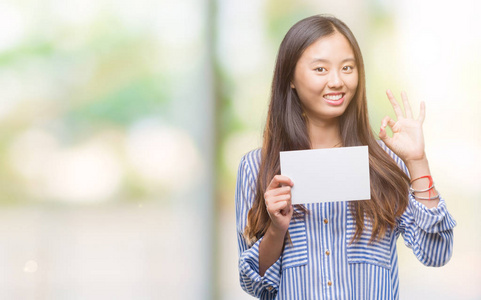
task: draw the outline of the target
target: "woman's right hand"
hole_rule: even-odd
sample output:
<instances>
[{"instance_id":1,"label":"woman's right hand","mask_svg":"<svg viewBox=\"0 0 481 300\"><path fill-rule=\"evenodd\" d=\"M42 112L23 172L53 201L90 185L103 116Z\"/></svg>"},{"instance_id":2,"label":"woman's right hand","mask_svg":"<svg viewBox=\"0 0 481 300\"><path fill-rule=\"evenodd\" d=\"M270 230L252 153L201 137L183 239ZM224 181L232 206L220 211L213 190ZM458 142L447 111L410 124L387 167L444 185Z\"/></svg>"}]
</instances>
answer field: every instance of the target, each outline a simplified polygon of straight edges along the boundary
<instances>
[{"instance_id":1,"label":"woman's right hand","mask_svg":"<svg viewBox=\"0 0 481 300\"><path fill-rule=\"evenodd\" d=\"M264 196L267 211L270 217L272 230L284 234L287 232L293 213L293 207L291 203L291 188L293 184L292 180L286 176L280 175L276 175L271 181Z\"/></svg>"}]
</instances>

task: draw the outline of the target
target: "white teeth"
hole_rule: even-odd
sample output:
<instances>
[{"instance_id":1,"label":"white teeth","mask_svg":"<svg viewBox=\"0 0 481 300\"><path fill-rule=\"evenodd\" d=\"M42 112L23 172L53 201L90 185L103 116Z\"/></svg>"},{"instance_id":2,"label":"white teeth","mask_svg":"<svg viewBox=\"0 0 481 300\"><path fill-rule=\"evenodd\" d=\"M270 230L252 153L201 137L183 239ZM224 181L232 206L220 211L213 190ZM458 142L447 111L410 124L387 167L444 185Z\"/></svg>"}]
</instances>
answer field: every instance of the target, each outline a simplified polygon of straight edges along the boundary
<instances>
[{"instance_id":1,"label":"white teeth","mask_svg":"<svg viewBox=\"0 0 481 300\"><path fill-rule=\"evenodd\" d=\"M329 100L338 100L342 98L343 96L343 94L340 94L336 95L326 95L323 97Z\"/></svg>"}]
</instances>

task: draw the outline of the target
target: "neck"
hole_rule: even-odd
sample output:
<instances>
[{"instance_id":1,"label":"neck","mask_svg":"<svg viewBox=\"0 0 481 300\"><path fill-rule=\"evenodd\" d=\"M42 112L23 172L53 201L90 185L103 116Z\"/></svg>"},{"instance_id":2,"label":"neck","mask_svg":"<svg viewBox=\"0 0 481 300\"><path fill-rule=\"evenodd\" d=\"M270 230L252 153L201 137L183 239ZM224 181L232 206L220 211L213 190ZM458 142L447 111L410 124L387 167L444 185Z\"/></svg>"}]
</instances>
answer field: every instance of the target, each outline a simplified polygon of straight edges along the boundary
<instances>
[{"instance_id":1,"label":"neck","mask_svg":"<svg viewBox=\"0 0 481 300\"><path fill-rule=\"evenodd\" d=\"M338 147L342 147L342 140L340 132L340 127L338 118L334 118L334 119L326 121L317 121L309 120L307 123L308 131L312 149L317 149Z\"/></svg>"}]
</instances>

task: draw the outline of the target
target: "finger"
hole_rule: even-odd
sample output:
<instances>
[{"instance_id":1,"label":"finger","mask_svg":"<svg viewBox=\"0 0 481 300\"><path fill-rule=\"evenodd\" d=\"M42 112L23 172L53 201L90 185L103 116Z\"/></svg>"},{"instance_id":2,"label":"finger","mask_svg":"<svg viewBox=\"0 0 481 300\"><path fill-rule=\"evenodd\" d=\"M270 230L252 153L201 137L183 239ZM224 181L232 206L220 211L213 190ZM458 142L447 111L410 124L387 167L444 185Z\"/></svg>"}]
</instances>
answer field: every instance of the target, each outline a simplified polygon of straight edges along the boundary
<instances>
[{"instance_id":1,"label":"finger","mask_svg":"<svg viewBox=\"0 0 481 300\"><path fill-rule=\"evenodd\" d=\"M280 212L283 216L287 216L288 215L292 216L293 214L293 212L292 205L288 203L285 208L281 209Z\"/></svg>"},{"instance_id":2,"label":"finger","mask_svg":"<svg viewBox=\"0 0 481 300\"><path fill-rule=\"evenodd\" d=\"M292 204L289 204L287 208L284 210L285 214L286 215L290 215L292 217L294 211L293 208Z\"/></svg>"},{"instance_id":3,"label":"finger","mask_svg":"<svg viewBox=\"0 0 481 300\"><path fill-rule=\"evenodd\" d=\"M293 186L293 182L292 181L289 177L281 175L275 175L274 177L267 188L267 190L273 189L278 187L283 184L286 185Z\"/></svg>"},{"instance_id":4,"label":"finger","mask_svg":"<svg viewBox=\"0 0 481 300\"><path fill-rule=\"evenodd\" d=\"M286 195L281 195L273 197L271 197L265 200L267 206L271 206L276 204L280 202L286 201L290 201L291 197L291 195L289 194L284 194Z\"/></svg>"},{"instance_id":5,"label":"finger","mask_svg":"<svg viewBox=\"0 0 481 300\"><path fill-rule=\"evenodd\" d=\"M282 201L275 204L269 206L269 209L268 209L271 214L275 214L275 213L283 211L288 212L288 211L290 207L290 203L289 205L288 201Z\"/></svg>"},{"instance_id":6,"label":"finger","mask_svg":"<svg viewBox=\"0 0 481 300\"><path fill-rule=\"evenodd\" d=\"M406 118L413 118L411 107L407 97L407 94L403 91L402 90L401 95L403 102L403 104L406 116Z\"/></svg>"},{"instance_id":7,"label":"finger","mask_svg":"<svg viewBox=\"0 0 481 300\"><path fill-rule=\"evenodd\" d=\"M386 130L386 126L392 122L395 122L388 116L387 116L383 118L380 129L379 138L387 145L389 145L391 142L391 137L388 136ZM392 128L391 124L390 127Z\"/></svg>"},{"instance_id":8,"label":"finger","mask_svg":"<svg viewBox=\"0 0 481 300\"><path fill-rule=\"evenodd\" d=\"M381 129L379 135L379 137L389 148L391 144L391 140L392 138L388 136L385 129Z\"/></svg>"},{"instance_id":9,"label":"finger","mask_svg":"<svg viewBox=\"0 0 481 300\"><path fill-rule=\"evenodd\" d=\"M420 105L420 113L418 119L421 123L423 123L425 118L425 103L423 100Z\"/></svg>"},{"instance_id":10,"label":"finger","mask_svg":"<svg viewBox=\"0 0 481 300\"><path fill-rule=\"evenodd\" d=\"M290 186L284 186L276 188L267 191L264 195L264 197L265 199L270 197L279 195L284 194L290 194L291 188Z\"/></svg>"},{"instance_id":11,"label":"finger","mask_svg":"<svg viewBox=\"0 0 481 300\"><path fill-rule=\"evenodd\" d=\"M381 122L381 128L384 129L385 129L386 126L388 126L392 129L393 127L396 123L391 117L387 116L385 116Z\"/></svg>"},{"instance_id":12,"label":"finger","mask_svg":"<svg viewBox=\"0 0 481 300\"><path fill-rule=\"evenodd\" d=\"M386 92L387 95L393 107L395 113L398 119L403 117L403 113L401 108L398 103L391 91L391 90L388 89Z\"/></svg>"}]
</instances>

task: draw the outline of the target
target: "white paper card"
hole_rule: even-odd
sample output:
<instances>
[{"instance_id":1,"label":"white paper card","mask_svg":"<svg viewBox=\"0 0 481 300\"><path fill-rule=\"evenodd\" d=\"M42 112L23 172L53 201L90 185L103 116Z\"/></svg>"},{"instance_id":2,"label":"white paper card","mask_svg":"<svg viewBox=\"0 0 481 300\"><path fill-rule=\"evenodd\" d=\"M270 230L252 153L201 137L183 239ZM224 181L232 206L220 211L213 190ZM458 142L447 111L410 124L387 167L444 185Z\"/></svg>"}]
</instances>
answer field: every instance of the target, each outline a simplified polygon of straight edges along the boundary
<instances>
[{"instance_id":1,"label":"white paper card","mask_svg":"<svg viewBox=\"0 0 481 300\"><path fill-rule=\"evenodd\" d=\"M299 204L321 202L346 201L355 200L365 200L370 199L369 159L367 146L358 146L354 147L348 147L325 149L318 149L294 151L284 151L280 153L281 174L287 176L293 181L294 185L291 191L292 199L292 204Z\"/></svg>"}]
</instances>

